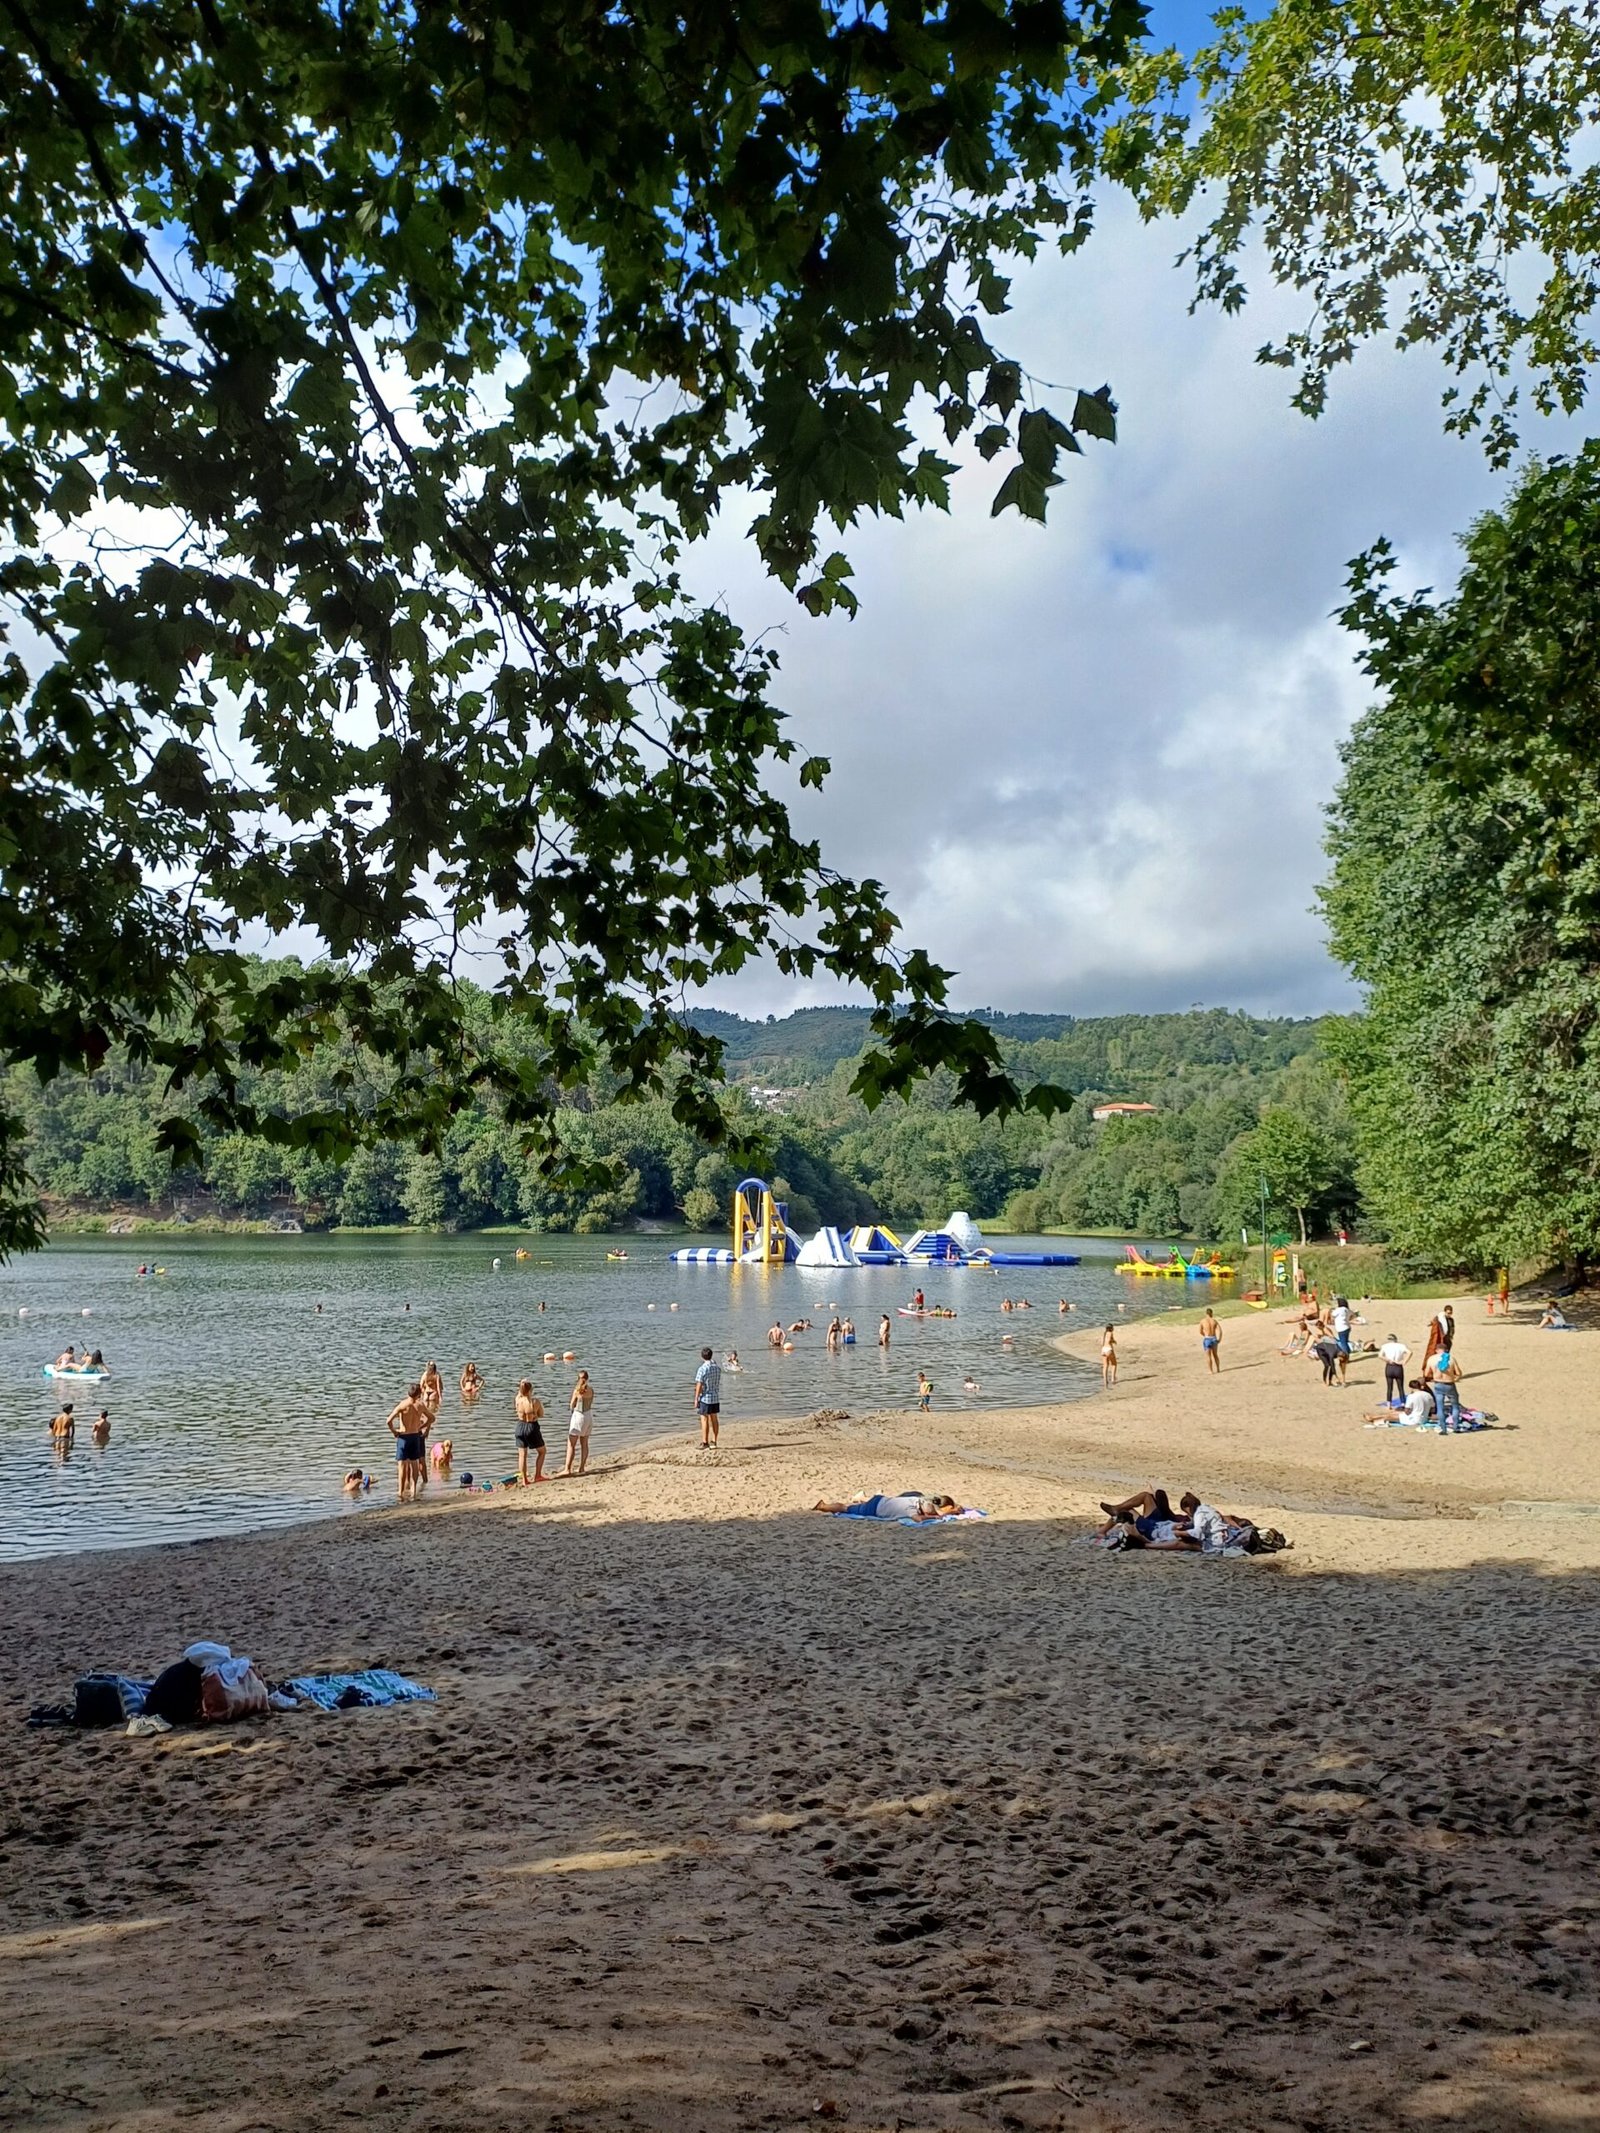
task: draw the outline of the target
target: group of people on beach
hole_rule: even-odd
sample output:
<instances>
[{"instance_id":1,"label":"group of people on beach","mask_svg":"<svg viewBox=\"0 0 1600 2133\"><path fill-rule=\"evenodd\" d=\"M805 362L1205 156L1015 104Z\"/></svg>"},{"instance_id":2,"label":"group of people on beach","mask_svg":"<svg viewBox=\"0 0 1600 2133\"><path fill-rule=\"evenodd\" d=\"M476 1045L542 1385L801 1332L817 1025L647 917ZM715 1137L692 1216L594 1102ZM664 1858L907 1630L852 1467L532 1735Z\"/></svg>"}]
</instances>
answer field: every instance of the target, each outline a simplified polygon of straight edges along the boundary
<instances>
[{"instance_id":1,"label":"group of people on beach","mask_svg":"<svg viewBox=\"0 0 1600 2133\"><path fill-rule=\"evenodd\" d=\"M1273 1552L1289 1544L1276 1532L1261 1533L1250 1519L1220 1511L1192 1492L1182 1493L1175 1511L1164 1488L1142 1489L1120 1503L1102 1502L1100 1508L1106 1516L1094 1535L1102 1544L1127 1549L1210 1554Z\"/></svg>"},{"instance_id":2,"label":"group of people on beach","mask_svg":"<svg viewBox=\"0 0 1600 2133\"><path fill-rule=\"evenodd\" d=\"M413 1501L427 1484L430 1464L437 1479L450 1480L453 1457L453 1440L433 1435L443 1395L443 1382L436 1362L430 1360L384 1421L394 1441L398 1502ZM517 1480L523 1485L545 1481L546 1446L541 1426L546 1411L529 1377L521 1379L515 1398L515 1440L518 1458ZM587 1471L592 1434L595 1393L587 1368L580 1368L570 1395L565 1477ZM464 1364L458 1382L463 1405L472 1406L481 1396L486 1382L475 1361ZM345 1492L354 1495L370 1489L370 1478L354 1468L345 1476ZM536 1460L532 1475L528 1470L529 1454Z\"/></svg>"}]
</instances>

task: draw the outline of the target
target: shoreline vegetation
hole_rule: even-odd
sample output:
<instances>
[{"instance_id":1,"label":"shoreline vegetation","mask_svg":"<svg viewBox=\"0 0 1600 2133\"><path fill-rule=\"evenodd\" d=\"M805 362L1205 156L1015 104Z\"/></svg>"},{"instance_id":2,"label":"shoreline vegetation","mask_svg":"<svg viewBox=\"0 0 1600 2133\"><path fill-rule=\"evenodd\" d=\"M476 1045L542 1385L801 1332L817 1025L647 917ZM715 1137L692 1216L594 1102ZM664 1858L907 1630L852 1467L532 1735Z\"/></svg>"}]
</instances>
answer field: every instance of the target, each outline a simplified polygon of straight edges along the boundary
<instances>
[{"instance_id":1,"label":"shoreline vegetation","mask_svg":"<svg viewBox=\"0 0 1600 2133\"><path fill-rule=\"evenodd\" d=\"M0 1853L16 2079L38 2122L132 2122L177 2094L204 2119L237 2109L237 2059L193 2046L264 2009L297 2040L275 2063L264 2126L385 2108L409 2122L511 2125L581 2113L597 2127L951 2124L991 2096L1024 2128L1164 2124L1182 2093L1203 2125L1556 2122L1587 2108L1599 2006L1585 1920L1593 1819L1588 1686L1600 1668L1600 1442L1588 1424L1589 1337L1540 1334L1526 1304L1509 1322L1459 1313L1467 1392L1505 1426L1454 1440L1362 1426L1382 1370L1359 1357L1344 1391L1278 1354L1280 1313L1227 1318L1221 1377L1207 1377L1191 1325L1128 1324L1116 1391L1066 1407L725 1421L721 1449L701 1455L689 1420L568 1484L374 1510L255 1538L47 1560L0 1570L0 1693L15 1710L55 1697L92 1661L149 1673L203 1634L248 1652L265 1675L387 1664L436 1691L436 1704L265 1720L139 1740L24 1734L0 1784L13 1839ZM1103 1553L1084 1544L1102 1499L1154 1482L1287 1532L1288 1554L1241 1563ZM951 1494L987 1521L914 1531L815 1516L810 1505L902 1486ZM396 2043L394 1978L455 1979L421 1997ZM374 1803L400 1822L404 1841L373 1842ZM1177 1890L1172 1902L1107 1901L1106 1891ZM1153 1697L1151 1681L1194 1677L1195 1693ZM1415 1345L1427 1314L1409 1306L1395 1329ZM559 1609L518 1604L531 1573ZM1092 1363L1092 1328L1061 1343ZM485 1819L468 1797L517 1804Z\"/></svg>"}]
</instances>

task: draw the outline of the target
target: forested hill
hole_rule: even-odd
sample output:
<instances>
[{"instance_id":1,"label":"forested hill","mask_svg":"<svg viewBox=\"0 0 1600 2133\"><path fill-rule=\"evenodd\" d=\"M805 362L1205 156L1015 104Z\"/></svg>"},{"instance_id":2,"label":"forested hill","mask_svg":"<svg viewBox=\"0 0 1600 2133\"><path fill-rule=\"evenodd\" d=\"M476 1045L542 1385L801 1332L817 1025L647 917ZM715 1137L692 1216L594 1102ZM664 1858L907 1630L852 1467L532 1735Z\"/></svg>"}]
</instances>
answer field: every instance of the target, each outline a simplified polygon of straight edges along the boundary
<instances>
[{"instance_id":1,"label":"forested hill","mask_svg":"<svg viewBox=\"0 0 1600 2133\"><path fill-rule=\"evenodd\" d=\"M1069 1014L1023 1014L980 1008L969 1012L992 1029L1007 1047L1048 1045L1048 1053L1035 1053L1024 1062L1032 1079L1051 1078L1076 1091L1107 1088L1121 1076L1139 1084L1196 1067L1271 1070L1314 1048L1316 1024L1313 1020L1258 1018L1220 1008L1180 1013L1079 1018ZM862 1006L808 1007L760 1022L712 1008L694 1009L685 1019L724 1044L727 1069L735 1078L797 1086L826 1075L839 1062L854 1059L867 1041L870 1010Z\"/></svg>"},{"instance_id":2,"label":"forested hill","mask_svg":"<svg viewBox=\"0 0 1600 2133\"><path fill-rule=\"evenodd\" d=\"M882 1218L913 1224L942 1221L955 1207L1023 1229L1088 1226L1145 1234L1228 1235L1256 1216L1262 1175L1271 1177L1278 1222L1320 1221L1353 1204L1352 1152L1343 1094L1320 1055L1320 1025L1218 1012L1095 1018L988 1015L1019 1082L1065 1084L1081 1099L1064 1115L981 1119L957 1106L946 1074L869 1113L851 1088L865 1010L807 1009L770 1024L705 1017L727 1044L735 1110L760 1136L799 1227ZM663 1098L625 1103L603 1069L563 1102L556 1122L562 1145L598 1173L582 1190L553 1183L489 1100L454 1114L437 1153L382 1142L337 1161L314 1148L218 1131L196 1112L200 1157L175 1174L162 1148L162 1118L194 1093L173 1094L158 1071L115 1050L91 1078L63 1075L45 1086L15 1067L0 1091L25 1127L28 1171L59 1215L166 1209L187 1219L292 1216L307 1225L473 1227L497 1222L597 1232L642 1220L721 1229L741 1166L693 1138ZM344 1089L371 1113L383 1102L393 1068L364 1050L329 1043L292 1072L251 1075L251 1099L288 1119L320 1112ZM1149 1112L1094 1121L1098 1099L1137 1099Z\"/></svg>"}]
</instances>

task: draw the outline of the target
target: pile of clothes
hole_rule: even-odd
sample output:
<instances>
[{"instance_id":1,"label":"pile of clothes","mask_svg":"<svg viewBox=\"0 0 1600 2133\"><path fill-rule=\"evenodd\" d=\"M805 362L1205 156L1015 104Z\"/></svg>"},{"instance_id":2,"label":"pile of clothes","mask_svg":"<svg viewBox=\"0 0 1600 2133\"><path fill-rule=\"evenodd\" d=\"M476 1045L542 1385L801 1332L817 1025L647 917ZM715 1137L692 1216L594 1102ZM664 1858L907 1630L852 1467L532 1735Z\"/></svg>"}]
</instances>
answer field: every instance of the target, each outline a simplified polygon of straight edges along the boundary
<instances>
[{"instance_id":1,"label":"pile of clothes","mask_svg":"<svg viewBox=\"0 0 1600 2133\"><path fill-rule=\"evenodd\" d=\"M233 1654L225 1644L202 1639L186 1648L180 1658L150 1681L113 1671L94 1671L77 1679L71 1704L36 1706L25 1721L32 1726L122 1727L131 1735L163 1732L177 1726L231 1721L302 1709L328 1710L434 1700L434 1692L389 1669L295 1676L275 1684L267 1681L248 1657Z\"/></svg>"}]
</instances>

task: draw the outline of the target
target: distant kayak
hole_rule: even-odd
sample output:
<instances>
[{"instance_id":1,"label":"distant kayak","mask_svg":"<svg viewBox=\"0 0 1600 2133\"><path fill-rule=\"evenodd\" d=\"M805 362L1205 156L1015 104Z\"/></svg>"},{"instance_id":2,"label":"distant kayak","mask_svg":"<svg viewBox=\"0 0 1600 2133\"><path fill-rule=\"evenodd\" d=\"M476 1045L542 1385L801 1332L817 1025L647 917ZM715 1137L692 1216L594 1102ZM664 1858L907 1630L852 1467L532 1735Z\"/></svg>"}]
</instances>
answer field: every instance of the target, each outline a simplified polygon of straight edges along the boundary
<instances>
[{"instance_id":1,"label":"distant kayak","mask_svg":"<svg viewBox=\"0 0 1600 2133\"><path fill-rule=\"evenodd\" d=\"M109 1377L111 1373L108 1367L85 1369L51 1365L42 1367L41 1376L48 1379L95 1381Z\"/></svg>"},{"instance_id":2,"label":"distant kayak","mask_svg":"<svg viewBox=\"0 0 1600 2133\"><path fill-rule=\"evenodd\" d=\"M898 1315L919 1318L923 1317L953 1319L957 1316L956 1310L949 1308L929 1307L919 1310L912 1307L897 1307Z\"/></svg>"}]
</instances>

